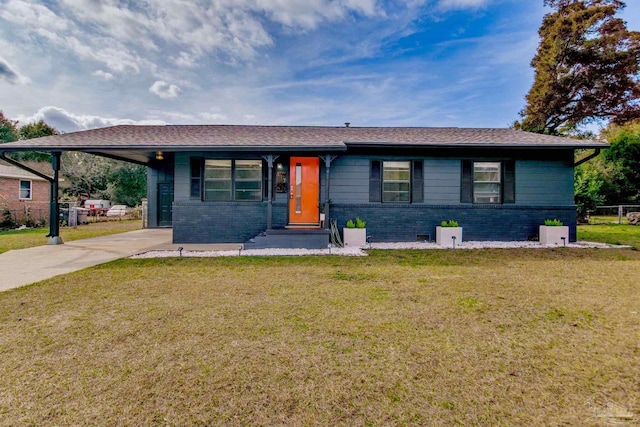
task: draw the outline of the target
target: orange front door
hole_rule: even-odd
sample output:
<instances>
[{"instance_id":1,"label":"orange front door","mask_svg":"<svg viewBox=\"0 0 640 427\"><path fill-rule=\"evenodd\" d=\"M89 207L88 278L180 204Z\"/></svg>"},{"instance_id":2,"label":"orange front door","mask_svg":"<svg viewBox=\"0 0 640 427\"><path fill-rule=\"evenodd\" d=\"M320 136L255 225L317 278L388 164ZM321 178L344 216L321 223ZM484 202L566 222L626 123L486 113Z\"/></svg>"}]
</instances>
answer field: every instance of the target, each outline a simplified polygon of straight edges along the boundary
<instances>
[{"instance_id":1,"label":"orange front door","mask_svg":"<svg viewBox=\"0 0 640 427\"><path fill-rule=\"evenodd\" d=\"M319 158L307 157L291 157L290 162L289 212L289 222L292 224L319 224L319 177L320 169Z\"/></svg>"}]
</instances>

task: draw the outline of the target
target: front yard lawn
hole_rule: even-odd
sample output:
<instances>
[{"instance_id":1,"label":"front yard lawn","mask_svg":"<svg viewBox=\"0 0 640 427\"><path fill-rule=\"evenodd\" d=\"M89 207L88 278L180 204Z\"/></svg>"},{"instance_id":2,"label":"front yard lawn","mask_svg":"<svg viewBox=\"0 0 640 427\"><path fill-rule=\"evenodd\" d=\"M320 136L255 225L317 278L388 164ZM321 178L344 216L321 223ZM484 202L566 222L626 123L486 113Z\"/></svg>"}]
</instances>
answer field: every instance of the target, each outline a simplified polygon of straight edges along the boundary
<instances>
[{"instance_id":1,"label":"front yard lawn","mask_svg":"<svg viewBox=\"0 0 640 427\"><path fill-rule=\"evenodd\" d=\"M591 224L579 225L577 228L578 241L593 241L619 245L627 245L632 246L637 249L640 249L640 226L636 226L625 224L616 224L611 223L607 224Z\"/></svg>"},{"instance_id":2,"label":"front yard lawn","mask_svg":"<svg viewBox=\"0 0 640 427\"><path fill-rule=\"evenodd\" d=\"M640 251L629 250L561 249L548 250L372 251L368 258L310 257L121 260L0 294L0 425L364 425L590 425L637 420L640 415Z\"/></svg>"},{"instance_id":3,"label":"front yard lawn","mask_svg":"<svg viewBox=\"0 0 640 427\"><path fill-rule=\"evenodd\" d=\"M141 229L142 225L141 220L123 220L121 221L110 221L98 222L80 225L76 228L70 227L60 227L60 235L65 242L70 241L119 233ZM15 249L22 249L46 244L49 227L43 228L14 231L0 231L0 253Z\"/></svg>"}]
</instances>

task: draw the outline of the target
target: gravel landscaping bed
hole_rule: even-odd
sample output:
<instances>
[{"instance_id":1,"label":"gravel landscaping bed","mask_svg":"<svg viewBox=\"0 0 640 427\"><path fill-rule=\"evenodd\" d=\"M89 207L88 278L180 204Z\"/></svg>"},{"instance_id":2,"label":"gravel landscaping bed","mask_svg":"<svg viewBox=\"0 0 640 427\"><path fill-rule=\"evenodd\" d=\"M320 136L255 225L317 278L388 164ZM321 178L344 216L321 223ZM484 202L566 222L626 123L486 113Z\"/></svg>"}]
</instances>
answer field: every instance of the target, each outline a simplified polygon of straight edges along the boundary
<instances>
[{"instance_id":1,"label":"gravel landscaping bed","mask_svg":"<svg viewBox=\"0 0 640 427\"><path fill-rule=\"evenodd\" d=\"M367 256L367 249L393 250L406 249L431 250L440 250L453 249L451 245L445 246L427 242L388 242L386 243L372 243L363 248L343 248L311 249L266 249L210 251L193 251L183 250L181 253L175 250L161 250L151 251L135 255L129 258L138 259L144 258L183 257L217 257L252 256L297 256L320 255L355 256ZM558 245L543 245L537 242L523 242L519 241L507 242L471 241L455 245L455 250L493 248L504 249L518 248L541 249L558 248ZM610 245L602 243L581 241L565 245L569 248L629 248L629 246Z\"/></svg>"}]
</instances>

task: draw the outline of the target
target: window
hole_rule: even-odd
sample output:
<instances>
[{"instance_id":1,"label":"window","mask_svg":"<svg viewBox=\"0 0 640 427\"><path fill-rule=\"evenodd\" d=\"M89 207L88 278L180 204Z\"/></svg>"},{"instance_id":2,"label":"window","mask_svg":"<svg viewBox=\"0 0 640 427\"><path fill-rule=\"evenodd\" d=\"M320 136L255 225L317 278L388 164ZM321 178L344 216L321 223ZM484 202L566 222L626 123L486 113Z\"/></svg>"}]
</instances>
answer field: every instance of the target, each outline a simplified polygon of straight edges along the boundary
<instances>
[{"instance_id":1,"label":"window","mask_svg":"<svg viewBox=\"0 0 640 427\"><path fill-rule=\"evenodd\" d=\"M423 160L399 161L390 161L372 160L370 164L369 187L369 202L406 203L424 203L424 174L423 172L424 164Z\"/></svg>"},{"instance_id":2,"label":"window","mask_svg":"<svg viewBox=\"0 0 640 427\"><path fill-rule=\"evenodd\" d=\"M235 160L235 200L244 201L258 201L262 200L262 161L258 160Z\"/></svg>"},{"instance_id":3,"label":"window","mask_svg":"<svg viewBox=\"0 0 640 427\"><path fill-rule=\"evenodd\" d=\"M460 202L465 203L488 204L512 204L516 203L516 160L485 161L461 160Z\"/></svg>"},{"instance_id":4,"label":"window","mask_svg":"<svg viewBox=\"0 0 640 427\"><path fill-rule=\"evenodd\" d=\"M394 203L409 203L411 200L411 161L383 161L382 201Z\"/></svg>"},{"instance_id":5,"label":"window","mask_svg":"<svg viewBox=\"0 0 640 427\"><path fill-rule=\"evenodd\" d=\"M206 159L204 167L204 200L217 201L258 201L262 200L262 160L220 160Z\"/></svg>"},{"instance_id":6,"label":"window","mask_svg":"<svg viewBox=\"0 0 640 427\"><path fill-rule=\"evenodd\" d=\"M32 181L28 180L20 180L19 183L19 199L24 200L31 200L32 198Z\"/></svg>"},{"instance_id":7,"label":"window","mask_svg":"<svg viewBox=\"0 0 640 427\"><path fill-rule=\"evenodd\" d=\"M501 162L474 162L473 169L473 199L474 203L492 203L497 204L501 203L501 189L502 185L501 172Z\"/></svg>"}]
</instances>

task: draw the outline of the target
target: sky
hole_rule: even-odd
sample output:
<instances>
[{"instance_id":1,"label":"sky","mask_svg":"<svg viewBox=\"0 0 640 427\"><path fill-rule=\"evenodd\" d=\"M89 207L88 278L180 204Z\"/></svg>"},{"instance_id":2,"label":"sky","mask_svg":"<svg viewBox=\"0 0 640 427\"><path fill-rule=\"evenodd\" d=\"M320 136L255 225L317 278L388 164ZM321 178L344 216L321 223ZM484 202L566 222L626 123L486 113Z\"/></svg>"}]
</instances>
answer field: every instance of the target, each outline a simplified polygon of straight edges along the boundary
<instances>
[{"instance_id":1,"label":"sky","mask_svg":"<svg viewBox=\"0 0 640 427\"><path fill-rule=\"evenodd\" d=\"M342 126L347 121L353 126L508 127L517 118L534 77L530 64L539 42L537 31L546 10L542 0L81 0L36 1L28 0L0 0L0 111L23 124L42 119L60 131L68 132L120 124L233 124ZM640 30L640 0L628 0L623 16L631 30Z\"/></svg>"}]
</instances>

